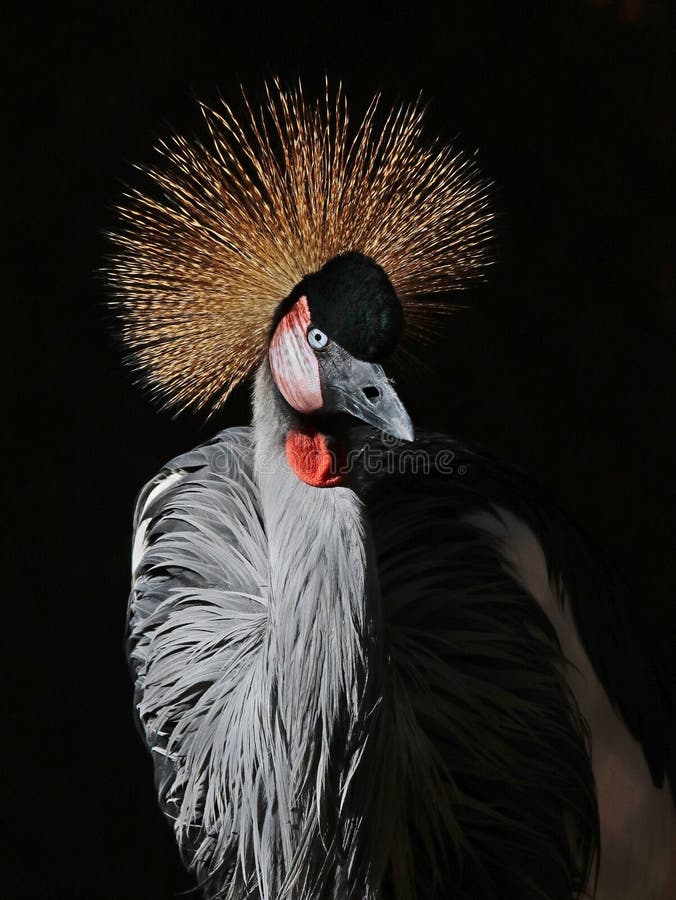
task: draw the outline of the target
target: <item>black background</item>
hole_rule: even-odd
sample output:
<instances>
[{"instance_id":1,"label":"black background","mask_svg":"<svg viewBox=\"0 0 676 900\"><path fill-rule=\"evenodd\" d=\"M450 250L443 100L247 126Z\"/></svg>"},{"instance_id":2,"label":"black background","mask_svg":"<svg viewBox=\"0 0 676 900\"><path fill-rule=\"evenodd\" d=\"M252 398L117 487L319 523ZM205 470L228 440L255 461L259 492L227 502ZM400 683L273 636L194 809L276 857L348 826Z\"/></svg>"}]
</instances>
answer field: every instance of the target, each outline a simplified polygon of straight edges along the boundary
<instances>
[{"instance_id":1,"label":"black background","mask_svg":"<svg viewBox=\"0 0 676 900\"><path fill-rule=\"evenodd\" d=\"M674 567L674 420L676 300L672 252L674 235L673 21L666 2L595 0L525 4L469 0L445 3L443 12L427 3L343 5L143 3L124 13L113 3L80 11L57 3L5 26L7 74L4 142L15 158L5 173L7 274L3 307L9 364L5 402L21 419L5 431L5 515L17 577L3 598L4 635L9 647L6 723L11 746L3 804L14 840L0 878L0 894L7 897L168 898L191 885L180 869L171 834L155 807L150 766L134 728L123 646L131 515L135 493L166 459L206 437L216 426L248 420L248 391L240 389L217 424L158 414L134 388L106 323L103 287L97 278L122 181L134 181L131 163L150 160L155 139L171 125L187 133L200 128L195 99L234 98L241 82L255 92L267 76L303 77L310 90L328 76L342 80L357 110L380 88L392 103L421 93L431 102L427 132L479 152L481 168L495 182L499 222L498 262L487 285L464 298L472 307L454 317L440 338L426 375L403 384L403 395L416 423L479 440L534 472L623 568L634 589L635 608L659 642L673 627Z\"/></svg>"}]
</instances>

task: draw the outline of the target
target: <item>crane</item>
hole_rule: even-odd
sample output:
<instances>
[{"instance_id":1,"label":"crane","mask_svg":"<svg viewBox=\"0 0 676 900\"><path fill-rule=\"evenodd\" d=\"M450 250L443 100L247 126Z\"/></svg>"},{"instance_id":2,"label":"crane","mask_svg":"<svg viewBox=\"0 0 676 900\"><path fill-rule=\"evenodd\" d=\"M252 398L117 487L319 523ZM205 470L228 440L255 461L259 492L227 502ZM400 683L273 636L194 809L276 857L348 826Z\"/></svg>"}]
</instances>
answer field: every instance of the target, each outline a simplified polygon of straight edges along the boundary
<instances>
[{"instance_id":1,"label":"crane","mask_svg":"<svg viewBox=\"0 0 676 900\"><path fill-rule=\"evenodd\" d=\"M415 342L432 339L449 307L433 298L484 276L491 230L489 189L471 160L447 146L423 143L423 110L419 103L394 109L380 123L378 97L353 131L342 91L314 102L274 81L260 107L203 109L208 137L200 143L174 135L159 144L160 161L146 172L151 187L126 194L108 274L132 364L155 395L179 408L218 409L241 380L254 374L252 423L220 431L209 441L169 462L140 494L135 512L128 645L139 725L154 762L157 794L186 863L207 898L396 900L596 897L600 900L667 900L676 892L676 813L674 806L673 686L663 685L615 611L620 582L583 534L529 476L480 447L416 429L382 363L392 354L407 366Z\"/></svg>"}]
</instances>

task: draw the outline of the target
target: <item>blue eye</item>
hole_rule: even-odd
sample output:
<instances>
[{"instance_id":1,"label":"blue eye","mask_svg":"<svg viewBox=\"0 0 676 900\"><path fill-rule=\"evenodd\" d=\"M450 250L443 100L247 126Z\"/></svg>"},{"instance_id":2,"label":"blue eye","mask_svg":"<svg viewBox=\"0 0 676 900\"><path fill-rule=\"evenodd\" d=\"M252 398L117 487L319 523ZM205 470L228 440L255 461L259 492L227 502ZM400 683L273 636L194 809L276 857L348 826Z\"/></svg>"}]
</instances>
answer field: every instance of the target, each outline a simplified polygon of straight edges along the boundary
<instances>
[{"instance_id":1,"label":"blue eye","mask_svg":"<svg viewBox=\"0 0 676 900\"><path fill-rule=\"evenodd\" d=\"M327 335L319 329L315 327L310 327L307 333L307 339L310 346L315 350L321 350L325 349L329 341Z\"/></svg>"}]
</instances>

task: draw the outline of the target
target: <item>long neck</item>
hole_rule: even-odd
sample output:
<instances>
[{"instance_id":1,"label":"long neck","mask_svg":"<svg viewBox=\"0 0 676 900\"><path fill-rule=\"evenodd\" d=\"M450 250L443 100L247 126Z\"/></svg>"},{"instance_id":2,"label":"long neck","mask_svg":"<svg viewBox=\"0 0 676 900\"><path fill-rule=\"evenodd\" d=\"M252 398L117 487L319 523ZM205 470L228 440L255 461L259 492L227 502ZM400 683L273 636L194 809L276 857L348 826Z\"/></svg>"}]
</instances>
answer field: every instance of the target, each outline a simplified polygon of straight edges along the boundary
<instances>
[{"instance_id":1,"label":"long neck","mask_svg":"<svg viewBox=\"0 0 676 900\"><path fill-rule=\"evenodd\" d=\"M266 362L259 371L254 397L255 475L259 488L269 555L269 626L267 652L267 674L275 725L279 732L280 769L286 768L289 812L319 803L319 829L324 830L323 816L334 817L337 803L350 775L352 747L359 745L368 709L375 702L380 660L379 596L364 510L358 495L349 487L313 487L300 480L287 461L284 442L289 430L303 425L280 399Z\"/></svg>"}]
</instances>

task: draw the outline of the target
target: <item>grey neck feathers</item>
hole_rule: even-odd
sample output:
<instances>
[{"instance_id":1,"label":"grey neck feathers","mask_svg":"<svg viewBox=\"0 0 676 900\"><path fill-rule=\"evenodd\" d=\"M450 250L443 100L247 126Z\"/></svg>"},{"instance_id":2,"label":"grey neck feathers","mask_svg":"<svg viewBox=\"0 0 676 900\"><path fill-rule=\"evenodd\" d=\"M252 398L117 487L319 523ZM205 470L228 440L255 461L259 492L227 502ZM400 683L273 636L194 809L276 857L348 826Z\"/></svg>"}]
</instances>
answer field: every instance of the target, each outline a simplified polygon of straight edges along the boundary
<instances>
[{"instance_id":1,"label":"grey neck feathers","mask_svg":"<svg viewBox=\"0 0 676 900\"><path fill-rule=\"evenodd\" d=\"M271 731L274 736L275 774L280 819L295 825L281 836L286 872L293 870L310 845L323 849L324 861L317 861L318 869L330 867L332 857L347 854L344 888L350 880L350 854L344 843L354 840L355 823L340 824L340 810L347 797L348 786L365 746L369 712L377 701L381 657L379 639L379 596L363 504L355 492L347 487L316 488L302 482L287 463L284 442L289 429L302 423L278 395L266 360L258 372L254 395L255 478L258 484L269 555L269 627L265 657Z\"/></svg>"}]
</instances>

